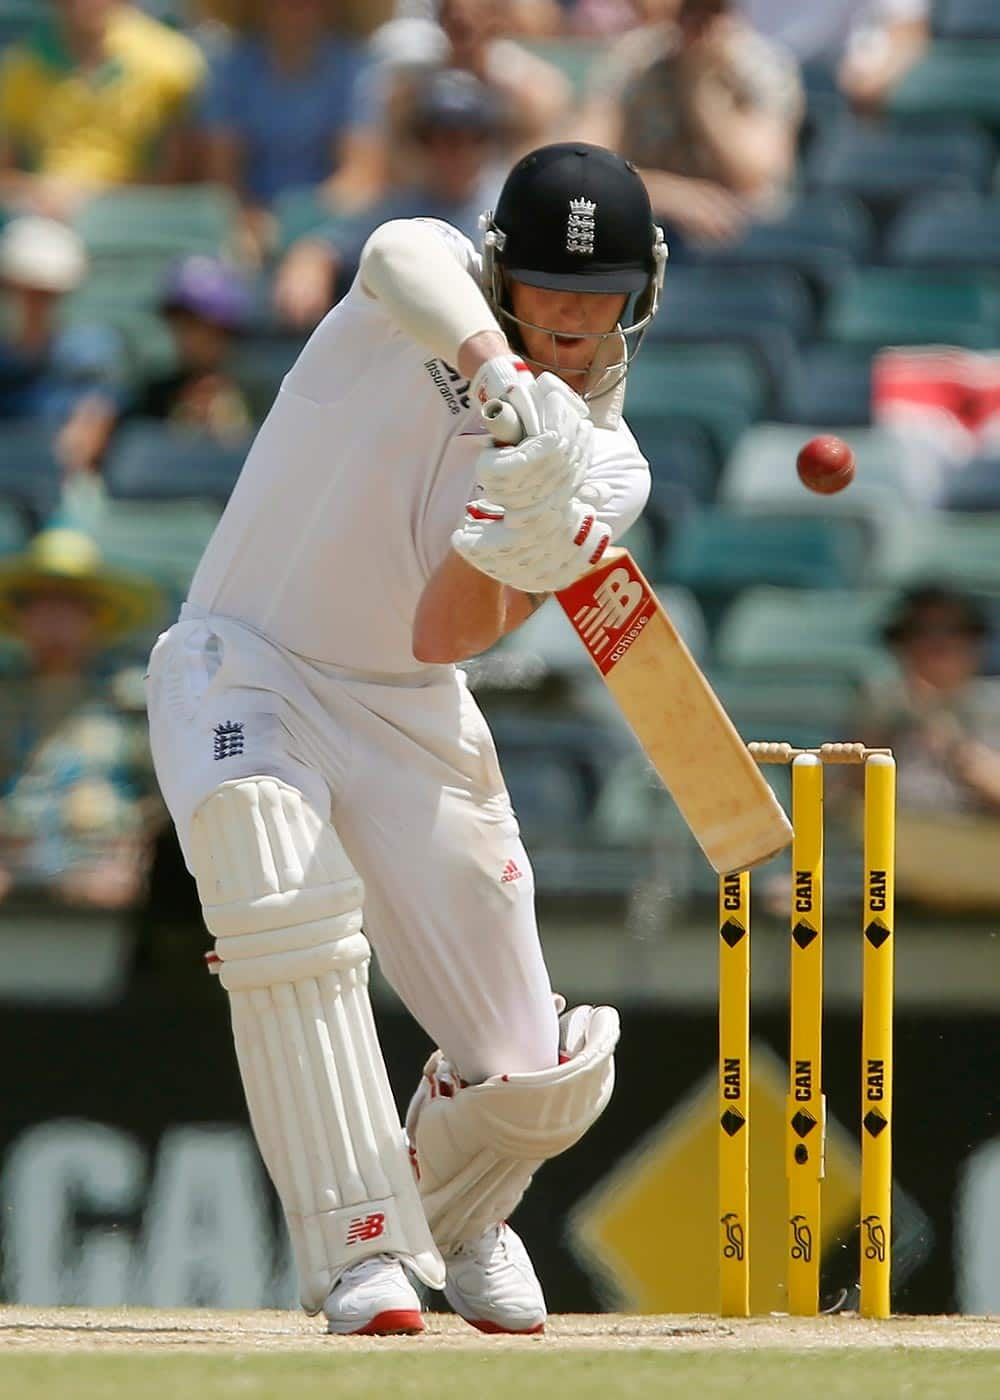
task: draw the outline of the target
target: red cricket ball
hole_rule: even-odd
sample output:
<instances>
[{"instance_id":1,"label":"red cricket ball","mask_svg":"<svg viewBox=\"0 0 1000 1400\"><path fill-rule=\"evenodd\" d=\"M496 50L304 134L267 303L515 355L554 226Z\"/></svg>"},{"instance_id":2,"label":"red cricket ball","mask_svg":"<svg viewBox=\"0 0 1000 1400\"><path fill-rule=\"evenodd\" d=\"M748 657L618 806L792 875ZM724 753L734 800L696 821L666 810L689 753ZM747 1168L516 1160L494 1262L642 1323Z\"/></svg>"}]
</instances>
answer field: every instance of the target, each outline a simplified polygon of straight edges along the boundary
<instances>
[{"instance_id":1,"label":"red cricket ball","mask_svg":"<svg viewBox=\"0 0 1000 1400\"><path fill-rule=\"evenodd\" d=\"M831 494L840 491L852 481L855 473L855 459L851 448L841 439L831 434L810 439L799 451L797 459L797 471L800 479L809 489L822 494Z\"/></svg>"}]
</instances>

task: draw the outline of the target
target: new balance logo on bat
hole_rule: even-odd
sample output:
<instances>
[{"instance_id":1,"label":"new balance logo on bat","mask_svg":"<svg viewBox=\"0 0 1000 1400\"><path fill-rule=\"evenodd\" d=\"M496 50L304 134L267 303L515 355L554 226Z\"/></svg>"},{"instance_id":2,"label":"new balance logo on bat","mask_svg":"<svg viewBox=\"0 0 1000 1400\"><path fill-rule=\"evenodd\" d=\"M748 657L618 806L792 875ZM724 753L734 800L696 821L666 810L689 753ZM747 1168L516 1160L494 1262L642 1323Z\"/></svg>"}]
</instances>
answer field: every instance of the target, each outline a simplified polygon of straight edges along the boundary
<instances>
[{"instance_id":1,"label":"new balance logo on bat","mask_svg":"<svg viewBox=\"0 0 1000 1400\"><path fill-rule=\"evenodd\" d=\"M384 1233L385 1225L385 1214L377 1212L363 1217L357 1217L351 1220L348 1226L346 1238L346 1245L352 1245L378 1238Z\"/></svg>"},{"instance_id":2,"label":"new balance logo on bat","mask_svg":"<svg viewBox=\"0 0 1000 1400\"><path fill-rule=\"evenodd\" d=\"M624 656L656 611L657 603L641 576L624 562L608 564L606 571L589 573L560 594L561 601L580 637L604 675Z\"/></svg>"}]
</instances>

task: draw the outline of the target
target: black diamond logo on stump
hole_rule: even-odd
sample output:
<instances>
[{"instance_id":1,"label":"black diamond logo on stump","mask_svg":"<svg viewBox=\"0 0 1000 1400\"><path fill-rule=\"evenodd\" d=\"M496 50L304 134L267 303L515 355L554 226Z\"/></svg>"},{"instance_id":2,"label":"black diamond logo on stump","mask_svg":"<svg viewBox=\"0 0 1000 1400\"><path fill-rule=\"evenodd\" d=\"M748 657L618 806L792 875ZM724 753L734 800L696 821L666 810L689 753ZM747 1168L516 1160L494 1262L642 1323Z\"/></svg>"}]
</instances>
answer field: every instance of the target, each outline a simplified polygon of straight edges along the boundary
<instances>
[{"instance_id":1,"label":"black diamond logo on stump","mask_svg":"<svg viewBox=\"0 0 1000 1400\"><path fill-rule=\"evenodd\" d=\"M880 1111L873 1109L867 1113L863 1119L863 1123L866 1130L871 1136L877 1138L888 1125L888 1121Z\"/></svg>"},{"instance_id":2,"label":"black diamond logo on stump","mask_svg":"<svg viewBox=\"0 0 1000 1400\"><path fill-rule=\"evenodd\" d=\"M817 1121L813 1115L805 1110L799 1110L791 1120L791 1125L796 1133L800 1138L805 1138L817 1125Z\"/></svg>"},{"instance_id":3,"label":"black diamond logo on stump","mask_svg":"<svg viewBox=\"0 0 1000 1400\"><path fill-rule=\"evenodd\" d=\"M721 1116L720 1123L724 1130L730 1137L735 1136L745 1124L745 1116L736 1109L730 1108Z\"/></svg>"},{"instance_id":4,"label":"black diamond logo on stump","mask_svg":"<svg viewBox=\"0 0 1000 1400\"><path fill-rule=\"evenodd\" d=\"M796 923L792 930L792 938L799 948L803 950L809 946L817 936L817 929L807 921L803 920Z\"/></svg>"},{"instance_id":5,"label":"black diamond logo on stump","mask_svg":"<svg viewBox=\"0 0 1000 1400\"><path fill-rule=\"evenodd\" d=\"M745 926L733 919L729 919L720 927L720 935L725 943L731 948L735 947L745 935Z\"/></svg>"},{"instance_id":6,"label":"black diamond logo on stump","mask_svg":"<svg viewBox=\"0 0 1000 1400\"><path fill-rule=\"evenodd\" d=\"M865 938L876 949L881 947L891 935L891 930L880 920L876 919L866 926L865 933Z\"/></svg>"}]
</instances>

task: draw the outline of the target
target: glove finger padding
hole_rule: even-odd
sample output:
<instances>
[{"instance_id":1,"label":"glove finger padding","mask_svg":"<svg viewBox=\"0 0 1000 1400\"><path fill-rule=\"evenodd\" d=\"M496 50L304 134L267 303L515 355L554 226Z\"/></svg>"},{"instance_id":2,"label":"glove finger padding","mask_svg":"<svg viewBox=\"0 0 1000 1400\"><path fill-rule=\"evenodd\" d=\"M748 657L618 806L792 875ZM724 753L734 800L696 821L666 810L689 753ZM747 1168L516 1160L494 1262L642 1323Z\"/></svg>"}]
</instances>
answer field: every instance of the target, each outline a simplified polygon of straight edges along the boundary
<instances>
[{"instance_id":1,"label":"glove finger padding","mask_svg":"<svg viewBox=\"0 0 1000 1400\"><path fill-rule=\"evenodd\" d=\"M591 460L593 441L592 424L581 422L576 437L571 441L552 430L548 430L513 447L486 449L476 461L476 480L487 498L508 509L519 510L536 505L556 495L563 501L571 498L584 482Z\"/></svg>"},{"instance_id":2,"label":"glove finger padding","mask_svg":"<svg viewBox=\"0 0 1000 1400\"><path fill-rule=\"evenodd\" d=\"M497 581L526 592L550 592L564 588L599 561L611 539L611 529L597 518L592 508L575 499L558 511L533 513L532 518L518 524L516 513L508 514L504 519L467 517L463 525L452 536L452 548L475 568Z\"/></svg>"}]
</instances>

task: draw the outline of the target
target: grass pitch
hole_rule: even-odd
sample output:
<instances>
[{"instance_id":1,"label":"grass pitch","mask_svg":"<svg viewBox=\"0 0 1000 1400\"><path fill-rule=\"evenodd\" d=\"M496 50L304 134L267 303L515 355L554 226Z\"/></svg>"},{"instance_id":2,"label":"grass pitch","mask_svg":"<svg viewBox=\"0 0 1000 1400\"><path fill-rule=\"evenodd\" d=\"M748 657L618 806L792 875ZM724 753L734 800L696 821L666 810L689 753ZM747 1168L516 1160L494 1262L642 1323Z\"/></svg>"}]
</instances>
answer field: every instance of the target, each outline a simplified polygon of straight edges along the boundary
<instances>
[{"instance_id":1,"label":"grass pitch","mask_svg":"<svg viewBox=\"0 0 1000 1400\"><path fill-rule=\"evenodd\" d=\"M847 1400L1000 1400L1000 1319L902 1318L870 1323L850 1315L812 1319L766 1318L733 1321L707 1317L576 1316L552 1318L543 1338L484 1338L451 1316L428 1315L428 1332L415 1339L328 1338L317 1324L298 1313L0 1308L0 1400L245 1400L456 1400L675 1400L714 1400L720 1396L740 1400Z\"/></svg>"},{"instance_id":2,"label":"grass pitch","mask_svg":"<svg viewBox=\"0 0 1000 1400\"><path fill-rule=\"evenodd\" d=\"M403 1400L511 1400L558 1400L623 1400L725 1397L776 1400L820 1393L827 1400L871 1396L883 1400L996 1400L1000 1392L1000 1358L996 1353L949 1350L860 1352L839 1348L812 1354L777 1350L747 1354L704 1351L673 1354L653 1350L510 1353L492 1354L486 1346L476 1352L366 1355L317 1354L205 1356L174 1354L21 1355L0 1360L0 1394L13 1400L108 1400L112 1397L134 1400L278 1400L371 1400L386 1395Z\"/></svg>"}]
</instances>

